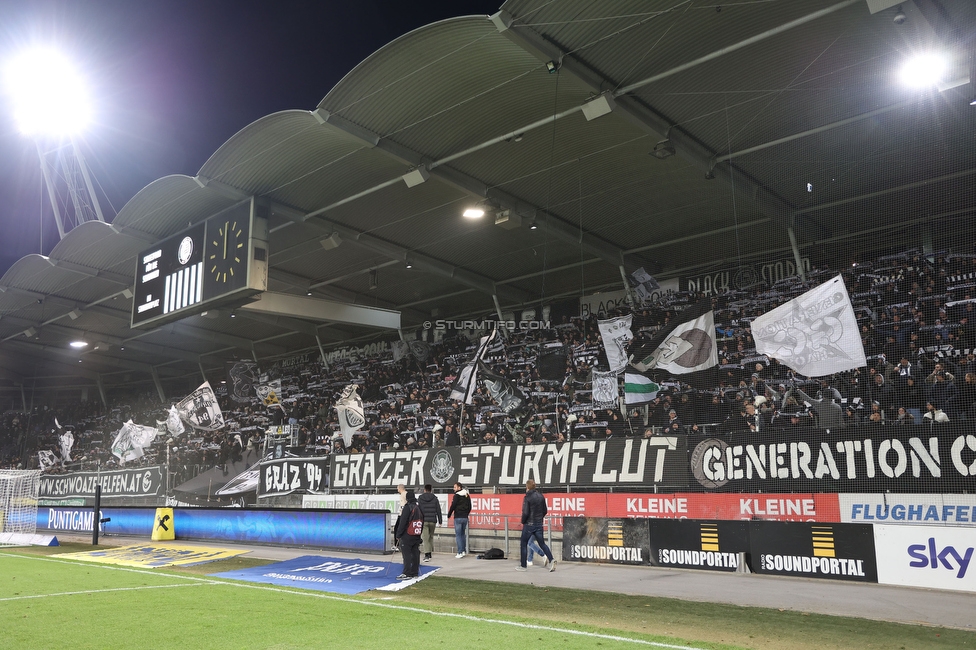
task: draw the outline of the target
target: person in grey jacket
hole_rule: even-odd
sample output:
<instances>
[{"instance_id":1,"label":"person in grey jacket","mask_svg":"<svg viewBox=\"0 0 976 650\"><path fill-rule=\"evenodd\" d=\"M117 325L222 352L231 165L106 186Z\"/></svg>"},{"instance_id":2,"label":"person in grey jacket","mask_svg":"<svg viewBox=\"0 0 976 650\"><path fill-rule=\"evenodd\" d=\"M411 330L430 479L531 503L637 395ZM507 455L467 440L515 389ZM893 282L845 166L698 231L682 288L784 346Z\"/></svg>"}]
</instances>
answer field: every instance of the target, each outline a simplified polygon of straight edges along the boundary
<instances>
[{"instance_id":1,"label":"person in grey jacket","mask_svg":"<svg viewBox=\"0 0 976 650\"><path fill-rule=\"evenodd\" d=\"M516 567L516 571L527 571L527 546L529 538L534 538L548 560L550 573L555 570L556 564L550 549L546 544L543 533L543 523L548 511L544 496L537 491L535 481L530 479L526 483L526 494L523 500L522 515L521 519L522 531L520 542L520 565Z\"/></svg>"},{"instance_id":2,"label":"person in grey jacket","mask_svg":"<svg viewBox=\"0 0 976 650\"><path fill-rule=\"evenodd\" d=\"M802 397L805 401L809 403L817 418L817 426L822 429L843 429L847 427L844 418L844 413L840 404L832 397L832 393L828 392L825 398L822 393L818 393L821 397L818 399L811 397L797 387L792 386L787 394L787 398L794 391Z\"/></svg>"},{"instance_id":3,"label":"person in grey jacket","mask_svg":"<svg viewBox=\"0 0 976 650\"><path fill-rule=\"evenodd\" d=\"M418 498L418 503L424 515L424 523L422 535L422 541L424 557L423 562L430 562L432 558L434 530L437 525L442 525L442 513L440 503L438 499L432 492L432 484L425 484L424 491Z\"/></svg>"}]
</instances>

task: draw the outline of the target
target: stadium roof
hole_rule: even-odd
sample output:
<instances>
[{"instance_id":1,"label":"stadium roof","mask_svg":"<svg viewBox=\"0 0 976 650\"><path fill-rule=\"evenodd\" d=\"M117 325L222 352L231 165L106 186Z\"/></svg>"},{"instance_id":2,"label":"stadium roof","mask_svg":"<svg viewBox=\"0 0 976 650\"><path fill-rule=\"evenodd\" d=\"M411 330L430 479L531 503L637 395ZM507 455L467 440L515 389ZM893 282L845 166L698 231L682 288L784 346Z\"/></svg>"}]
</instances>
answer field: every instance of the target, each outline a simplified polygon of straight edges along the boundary
<instances>
[{"instance_id":1,"label":"stadium roof","mask_svg":"<svg viewBox=\"0 0 976 650\"><path fill-rule=\"evenodd\" d=\"M622 287L621 272L644 266L659 279L689 276L763 260L792 258L791 235L804 256L829 262L831 249L852 256L898 247L947 245L949 233L972 242L976 161L973 55L976 4L968 0L828 0L710 3L674 0L588 1L509 0L496 15L451 19L416 30L387 45L352 70L313 110L284 111L247 125L212 155L195 177L169 176L149 184L127 203L111 224L90 221L71 231L48 256L27 255L0 277L0 385L56 386L116 385L151 376L195 381L235 356L265 360L305 351L366 341L385 334L377 329L220 310L148 331L129 329L135 257L139 251L253 194L271 203L270 290L398 310L408 332L428 319L482 316L516 310ZM895 77L909 55L935 48L953 59L939 86L907 90ZM478 203L488 212L482 220L461 219L461 210ZM343 243L327 251L319 242L335 232ZM92 344L79 353L66 345L78 337Z\"/></svg>"}]
</instances>

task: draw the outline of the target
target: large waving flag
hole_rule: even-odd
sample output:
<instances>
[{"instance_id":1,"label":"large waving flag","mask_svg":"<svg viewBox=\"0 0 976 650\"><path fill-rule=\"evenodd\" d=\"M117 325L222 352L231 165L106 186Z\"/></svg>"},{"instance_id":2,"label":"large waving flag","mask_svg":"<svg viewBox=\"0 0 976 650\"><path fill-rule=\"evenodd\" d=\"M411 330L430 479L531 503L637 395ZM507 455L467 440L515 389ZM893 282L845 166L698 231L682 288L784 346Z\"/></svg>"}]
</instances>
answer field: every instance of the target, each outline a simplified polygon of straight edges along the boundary
<instances>
[{"instance_id":1,"label":"large waving flag","mask_svg":"<svg viewBox=\"0 0 976 650\"><path fill-rule=\"evenodd\" d=\"M514 383L505 377L493 372L482 363L480 363L480 372L486 388L493 400L507 413L511 415L518 415L522 413L527 404L525 396Z\"/></svg>"},{"instance_id":2,"label":"large waving flag","mask_svg":"<svg viewBox=\"0 0 976 650\"><path fill-rule=\"evenodd\" d=\"M638 370L647 371L656 369L679 375L699 372L718 365L718 359L714 320L710 299L705 299L681 312L665 327L635 351L632 364Z\"/></svg>"},{"instance_id":3,"label":"large waving flag","mask_svg":"<svg viewBox=\"0 0 976 650\"><path fill-rule=\"evenodd\" d=\"M476 390L479 366L498 336L498 330L492 329L489 335L482 337L473 359L462 367L451 387L450 399L459 400L471 405Z\"/></svg>"},{"instance_id":4,"label":"large waving flag","mask_svg":"<svg viewBox=\"0 0 976 650\"><path fill-rule=\"evenodd\" d=\"M809 377L819 377L865 366L866 359L855 314L842 276L838 276L757 318L750 324L758 352L777 359L794 370Z\"/></svg>"},{"instance_id":5,"label":"large waving flag","mask_svg":"<svg viewBox=\"0 0 976 650\"><path fill-rule=\"evenodd\" d=\"M652 401L657 395L661 387L645 375L629 369L625 373L625 382L624 387L626 405L636 405L646 403Z\"/></svg>"},{"instance_id":6,"label":"large waving flag","mask_svg":"<svg viewBox=\"0 0 976 650\"><path fill-rule=\"evenodd\" d=\"M356 383L346 386L339 398L335 403L342 437L347 448L352 442L352 436L365 425L365 416L362 398L358 395Z\"/></svg>"},{"instance_id":7,"label":"large waving flag","mask_svg":"<svg viewBox=\"0 0 976 650\"><path fill-rule=\"evenodd\" d=\"M221 429L224 425L224 419L216 397L209 383L205 381L202 385L178 403L176 407L181 419L196 429L215 431Z\"/></svg>"},{"instance_id":8,"label":"large waving flag","mask_svg":"<svg viewBox=\"0 0 976 650\"><path fill-rule=\"evenodd\" d=\"M608 360L610 370L615 373L619 372L626 366L628 361L627 346L633 338L631 327L633 317L631 313L627 315L605 320L599 320L598 325Z\"/></svg>"},{"instance_id":9,"label":"large waving flag","mask_svg":"<svg viewBox=\"0 0 976 650\"><path fill-rule=\"evenodd\" d=\"M130 418L118 432L112 444L111 450L113 454L119 458L121 463L136 459L144 455L144 448L149 446L157 435L157 428L134 424Z\"/></svg>"}]
</instances>

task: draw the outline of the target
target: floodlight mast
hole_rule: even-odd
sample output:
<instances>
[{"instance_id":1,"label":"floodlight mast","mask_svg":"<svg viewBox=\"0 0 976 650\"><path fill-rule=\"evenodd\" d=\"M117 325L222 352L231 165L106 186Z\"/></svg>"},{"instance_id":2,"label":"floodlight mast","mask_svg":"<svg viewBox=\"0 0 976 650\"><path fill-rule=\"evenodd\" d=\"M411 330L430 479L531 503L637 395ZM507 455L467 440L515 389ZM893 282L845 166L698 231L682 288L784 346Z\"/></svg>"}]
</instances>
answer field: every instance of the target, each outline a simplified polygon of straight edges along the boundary
<instances>
[{"instance_id":1,"label":"floodlight mast","mask_svg":"<svg viewBox=\"0 0 976 650\"><path fill-rule=\"evenodd\" d=\"M36 48L25 52L12 61L7 70L7 82L15 104L14 113L22 132L34 139L48 197L54 215L60 238L85 221L105 221L92 181L92 175L76 139L90 118L91 109L81 76L62 54L47 48ZM64 97L70 97L74 104L71 111L63 111ZM58 143L53 148L47 149L52 141Z\"/></svg>"},{"instance_id":2,"label":"floodlight mast","mask_svg":"<svg viewBox=\"0 0 976 650\"><path fill-rule=\"evenodd\" d=\"M48 151L43 150L41 141L34 137L45 185L61 240L72 229L85 222L94 220L105 221L91 178L91 174L81 150L73 138Z\"/></svg>"}]
</instances>

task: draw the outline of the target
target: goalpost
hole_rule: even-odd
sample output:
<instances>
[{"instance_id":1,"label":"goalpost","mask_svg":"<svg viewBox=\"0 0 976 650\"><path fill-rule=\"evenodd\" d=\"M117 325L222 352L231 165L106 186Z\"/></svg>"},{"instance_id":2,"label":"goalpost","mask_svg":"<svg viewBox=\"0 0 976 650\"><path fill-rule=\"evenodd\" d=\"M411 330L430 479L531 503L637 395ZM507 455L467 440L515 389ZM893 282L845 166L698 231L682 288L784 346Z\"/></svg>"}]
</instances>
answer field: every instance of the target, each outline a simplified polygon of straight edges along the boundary
<instances>
[{"instance_id":1,"label":"goalpost","mask_svg":"<svg viewBox=\"0 0 976 650\"><path fill-rule=\"evenodd\" d=\"M32 535L36 533L36 522L41 470L0 470L0 534L11 533Z\"/></svg>"}]
</instances>

